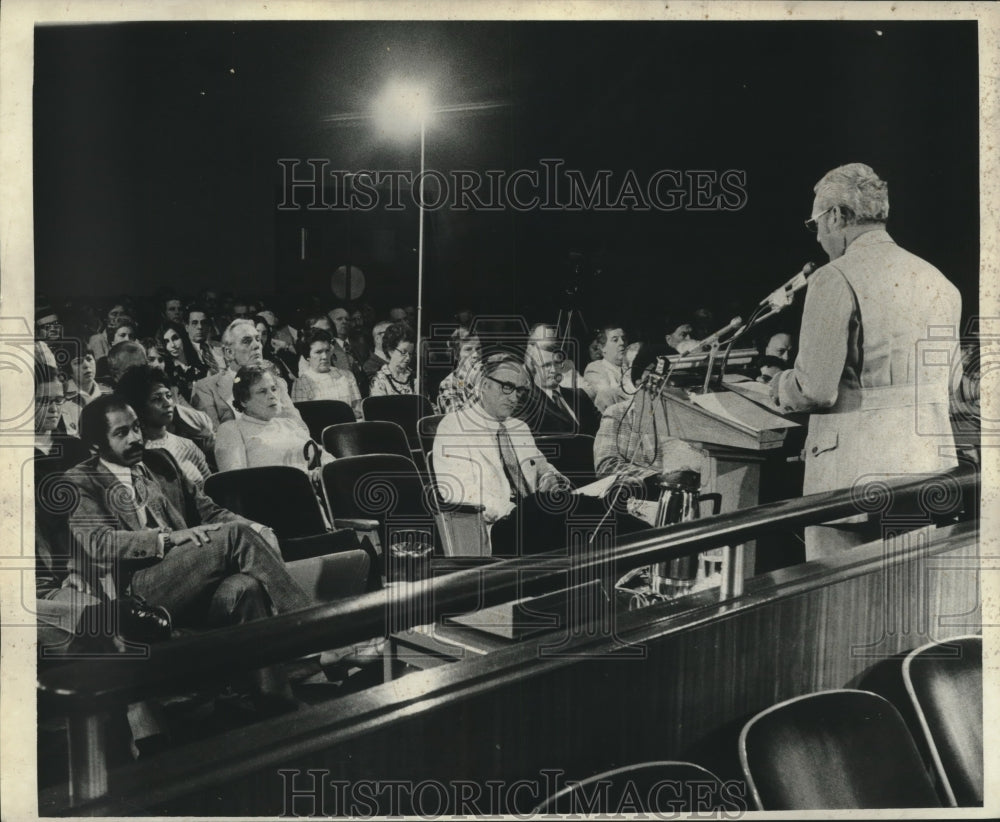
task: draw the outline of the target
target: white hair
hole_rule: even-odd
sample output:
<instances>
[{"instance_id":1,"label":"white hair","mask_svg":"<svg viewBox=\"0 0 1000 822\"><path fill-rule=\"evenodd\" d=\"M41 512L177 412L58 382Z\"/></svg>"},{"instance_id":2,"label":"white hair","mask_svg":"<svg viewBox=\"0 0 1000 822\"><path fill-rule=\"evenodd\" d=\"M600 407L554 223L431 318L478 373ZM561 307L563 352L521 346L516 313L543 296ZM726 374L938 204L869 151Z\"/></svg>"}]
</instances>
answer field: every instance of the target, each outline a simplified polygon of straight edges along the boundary
<instances>
[{"instance_id":1,"label":"white hair","mask_svg":"<svg viewBox=\"0 0 1000 822\"><path fill-rule=\"evenodd\" d=\"M239 326L246 325L250 326L256 334L256 325L251 319L245 318L239 318L232 321L223 332L221 340L222 345L227 348L231 348L233 344L236 333L235 331Z\"/></svg>"},{"instance_id":2,"label":"white hair","mask_svg":"<svg viewBox=\"0 0 1000 822\"><path fill-rule=\"evenodd\" d=\"M870 166L860 163L850 163L827 172L814 188L817 199L823 205L830 208L837 206L845 207L850 213L845 215L845 221L849 224L885 223L888 217L889 207L887 183L879 178Z\"/></svg>"}]
</instances>

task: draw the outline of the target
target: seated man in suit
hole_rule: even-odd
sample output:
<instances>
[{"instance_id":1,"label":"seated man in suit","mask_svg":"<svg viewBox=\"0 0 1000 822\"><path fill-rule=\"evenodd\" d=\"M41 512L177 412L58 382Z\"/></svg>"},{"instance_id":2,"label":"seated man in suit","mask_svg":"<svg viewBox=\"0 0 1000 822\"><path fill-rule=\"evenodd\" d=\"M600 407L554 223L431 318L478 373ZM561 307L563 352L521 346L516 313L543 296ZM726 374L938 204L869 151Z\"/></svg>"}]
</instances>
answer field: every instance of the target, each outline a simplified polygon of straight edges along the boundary
<instances>
[{"instance_id":1,"label":"seated man in suit","mask_svg":"<svg viewBox=\"0 0 1000 822\"><path fill-rule=\"evenodd\" d=\"M559 369L562 373L561 386L568 388L582 388L592 400L596 397L597 389L586 380L575 367L573 362L570 358L566 357L555 326L545 323L537 323L531 328L527 342L525 354L525 361L526 365L532 358L537 358L539 351L548 351L563 355L563 359L559 363Z\"/></svg>"},{"instance_id":2,"label":"seated man in suit","mask_svg":"<svg viewBox=\"0 0 1000 822\"><path fill-rule=\"evenodd\" d=\"M68 520L79 545L72 563L88 577L111 577L116 593L131 592L150 604L167 608L176 626L207 627L236 623L310 607L314 602L287 573L273 531L222 508L188 482L172 457L162 450L146 450L137 415L121 398L109 394L90 403L81 413L81 431L84 441L97 451L95 456L66 472L66 480L76 486L79 496ZM287 684L269 670L258 683L258 696L273 704L292 700Z\"/></svg>"},{"instance_id":3,"label":"seated man in suit","mask_svg":"<svg viewBox=\"0 0 1000 822\"><path fill-rule=\"evenodd\" d=\"M563 377L561 352L536 347L529 350L526 362L529 373L533 376L533 385L529 394L515 413L517 417L527 423L534 436L561 435L582 433L594 436L600 423L600 415L587 393L580 388L567 388L560 385Z\"/></svg>"},{"instance_id":4,"label":"seated man in suit","mask_svg":"<svg viewBox=\"0 0 1000 822\"><path fill-rule=\"evenodd\" d=\"M192 406L208 415L216 429L223 422L235 419L236 410L233 404L233 381L240 368L247 365L261 366L270 369L274 368L263 358L263 348L259 331L251 320L236 319L227 327L222 336L222 345L228 368L224 371L195 382L191 400ZM283 379L276 379L279 395L280 407L279 416L288 416L301 420L300 414L294 406Z\"/></svg>"}]
</instances>

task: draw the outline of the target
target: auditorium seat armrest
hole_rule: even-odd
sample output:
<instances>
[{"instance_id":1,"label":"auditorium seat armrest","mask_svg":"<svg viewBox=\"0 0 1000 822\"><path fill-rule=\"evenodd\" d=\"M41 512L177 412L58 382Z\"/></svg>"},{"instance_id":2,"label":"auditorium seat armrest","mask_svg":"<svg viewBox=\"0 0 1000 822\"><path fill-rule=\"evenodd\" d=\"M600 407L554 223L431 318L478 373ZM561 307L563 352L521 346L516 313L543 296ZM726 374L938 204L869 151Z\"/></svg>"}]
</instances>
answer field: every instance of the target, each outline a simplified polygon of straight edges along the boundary
<instances>
[{"instance_id":1,"label":"auditorium seat armrest","mask_svg":"<svg viewBox=\"0 0 1000 822\"><path fill-rule=\"evenodd\" d=\"M333 526L337 529L349 529L359 531L377 531L380 527L380 523L378 520L358 518L336 518Z\"/></svg>"}]
</instances>

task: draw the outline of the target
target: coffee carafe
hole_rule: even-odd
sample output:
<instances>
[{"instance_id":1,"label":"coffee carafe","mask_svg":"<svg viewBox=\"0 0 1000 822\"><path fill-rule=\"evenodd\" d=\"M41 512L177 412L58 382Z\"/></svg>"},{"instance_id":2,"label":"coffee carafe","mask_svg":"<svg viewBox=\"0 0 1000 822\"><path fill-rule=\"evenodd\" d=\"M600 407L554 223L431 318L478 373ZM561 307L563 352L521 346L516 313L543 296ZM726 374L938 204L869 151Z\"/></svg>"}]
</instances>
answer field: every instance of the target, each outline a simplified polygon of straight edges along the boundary
<instances>
[{"instance_id":1,"label":"coffee carafe","mask_svg":"<svg viewBox=\"0 0 1000 822\"><path fill-rule=\"evenodd\" d=\"M659 527L699 519L701 503L708 500L713 503L713 515L718 514L721 508L721 495L717 493L699 494L701 479L699 472L692 470L681 470L665 473L660 480L660 492L655 523ZM698 568L698 553L655 564L650 567L650 588L653 593L668 597L680 596L690 590L696 580Z\"/></svg>"}]
</instances>

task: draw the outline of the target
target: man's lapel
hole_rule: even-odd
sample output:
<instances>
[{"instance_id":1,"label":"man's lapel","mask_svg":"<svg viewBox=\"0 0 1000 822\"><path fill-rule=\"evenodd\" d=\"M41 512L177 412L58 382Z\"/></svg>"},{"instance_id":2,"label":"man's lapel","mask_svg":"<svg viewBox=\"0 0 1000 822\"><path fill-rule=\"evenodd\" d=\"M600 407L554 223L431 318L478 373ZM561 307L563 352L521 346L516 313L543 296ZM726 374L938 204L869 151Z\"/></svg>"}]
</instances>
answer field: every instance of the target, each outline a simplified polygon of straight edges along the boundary
<instances>
[{"instance_id":1,"label":"man's lapel","mask_svg":"<svg viewBox=\"0 0 1000 822\"><path fill-rule=\"evenodd\" d=\"M133 497L131 491L113 474L97 460L94 475L95 482L102 487L108 511L118 517L125 527L125 530L135 531L142 530L145 526L140 523Z\"/></svg>"}]
</instances>

